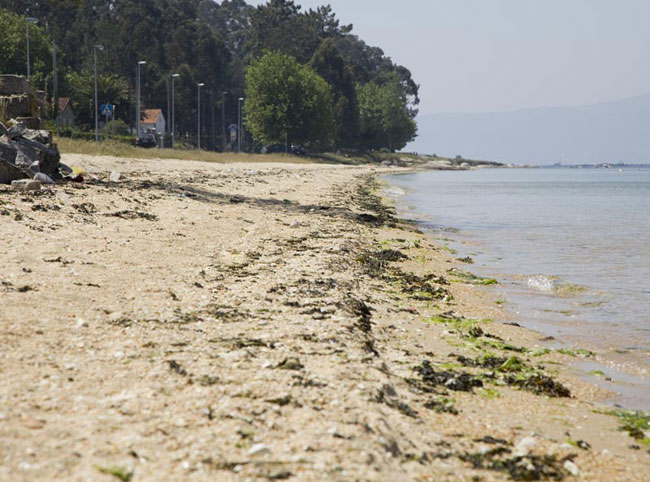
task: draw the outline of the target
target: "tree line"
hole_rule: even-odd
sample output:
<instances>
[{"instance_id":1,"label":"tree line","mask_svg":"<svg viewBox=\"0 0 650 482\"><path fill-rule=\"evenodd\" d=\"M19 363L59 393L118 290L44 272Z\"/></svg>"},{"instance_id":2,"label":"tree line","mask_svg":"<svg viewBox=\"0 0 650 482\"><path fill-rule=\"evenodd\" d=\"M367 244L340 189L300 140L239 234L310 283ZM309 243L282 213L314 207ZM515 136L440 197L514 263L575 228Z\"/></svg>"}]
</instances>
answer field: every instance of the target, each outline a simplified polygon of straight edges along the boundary
<instances>
[{"instance_id":1,"label":"tree line","mask_svg":"<svg viewBox=\"0 0 650 482\"><path fill-rule=\"evenodd\" d=\"M136 63L146 61L141 71L141 108L162 108L168 121L172 74L178 74L174 87L177 138L195 142L197 126L197 84L202 82L201 145L218 151L223 146L222 109L227 124L238 122L238 99L243 96L247 144L250 148L264 144L289 142L303 144L315 149L400 149L416 136L418 88L408 69L392 62L380 48L370 46L353 33L352 25L342 25L329 5L305 11L292 0L271 0L255 8L242 0L225 0L219 3L211 0L0 0L0 73L26 73L25 16L38 18L38 25L30 25L32 83L51 97L53 90L53 49L57 49L58 95L71 98L78 126L89 129L94 123L93 83L93 46L100 44L106 47L97 53L99 102L116 104L116 117L132 127L135 123Z\"/></svg>"}]
</instances>

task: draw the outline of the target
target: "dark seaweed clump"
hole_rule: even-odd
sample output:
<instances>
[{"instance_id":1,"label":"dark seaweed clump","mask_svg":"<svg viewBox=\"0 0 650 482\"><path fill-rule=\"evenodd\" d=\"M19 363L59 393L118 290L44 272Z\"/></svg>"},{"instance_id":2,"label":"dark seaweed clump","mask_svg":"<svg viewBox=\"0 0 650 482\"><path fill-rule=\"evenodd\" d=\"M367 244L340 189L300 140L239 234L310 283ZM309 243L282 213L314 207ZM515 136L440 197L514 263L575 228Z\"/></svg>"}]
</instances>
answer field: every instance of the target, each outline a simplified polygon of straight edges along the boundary
<instances>
[{"instance_id":1,"label":"dark seaweed clump","mask_svg":"<svg viewBox=\"0 0 650 482\"><path fill-rule=\"evenodd\" d=\"M442 370L436 371L428 360L424 360L419 366L416 366L414 370L421 376L421 381L424 385L432 388L442 386L451 390L460 391L472 392L475 387L482 387L483 383L479 378L467 373L452 371L454 370Z\"/></svg>"},{"instance_id":2,"label":"dark seaweed clump","mask_svg":"<svg viewBox=\"0 0 650 482\"><path fill-rule=\"evenodd\" d=\"M458 415L459 411L455 408L453 400L445 397L439 397L425 402L424 407L428 409L432 410L438 413L448 413L454 415Z\"/></svg>"},{"instance_id":3,"label":"dark seaweed clump","mask_svg":"<svg viewBox=\"0 0 650 482\"><path fill-rule=\"evenodd\" d=\"M515 356L507 357L501 357L489 354L474 359L459 355L454 356L462 365L470 367L477 367L491 370L490 378L496 378L508 385L520 388L534 393L540 395L546 395L552 397L571 397L571 393L569 389L549 376L543 373L541 369L532 366L528 364L523 360Z\"/></svg>"},{"instance_id":4,"label":"dark seaweed clump","mask_svg":"<svg viewBox=\"0 0 650 482\"><path fill-rule=\"evenodd\" d=\"M546 395L552 397L571 397L571 393L569 389L549 376L539 373L535 373L531 375L517 376L511 375L506 377L505 380L508 385L516 386L539 395Z\"/></svg>"}]
</instances>

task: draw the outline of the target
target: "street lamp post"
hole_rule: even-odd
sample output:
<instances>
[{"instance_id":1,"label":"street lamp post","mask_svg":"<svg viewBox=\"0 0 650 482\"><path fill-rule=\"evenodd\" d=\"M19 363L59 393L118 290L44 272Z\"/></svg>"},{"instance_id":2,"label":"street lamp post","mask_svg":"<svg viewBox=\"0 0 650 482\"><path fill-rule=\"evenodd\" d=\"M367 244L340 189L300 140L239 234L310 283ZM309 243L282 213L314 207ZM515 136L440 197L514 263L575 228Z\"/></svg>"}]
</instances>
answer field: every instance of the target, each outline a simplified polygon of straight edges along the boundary
<instances>
[{"instance_id":1,"label":"street lamp post","mask_svg":"<svg viewBox=\"0 0 650 482\"><path fill-rule=\"evenodd\" d=\"M201 89L204 85L204 83L199 83L197 84L198 94L198 99L197 130L198 149L201 150Z\"/></svg>"},{"instance_id":2,"label":"street lamp post","mask_svg":"<svg viewBox=\"0 0 650 482\"><path fill-rule=\"evenodd\" d=\"M141 115L140 104L140 74L141 66L146 64L146 61L139 61L137 65L136 92L136 141L140 135L140 119Z\"/></svg>"},{"instance_id":3,"label":"street lamp post","mask_svg":"<svg viewBox=\"0 0 650 482\"><path fill-rule=\"evenodd\" d=\"M176 148L175 147L175 113L174 82L175 78L179 77L179 74L171 74L171 98L172 102L171 117L171 129L172 145L172 149Z\"/></svg>"},{"instance_id":4,"label":"street lamp post","mask_svg":"<svg viewBox=\"0 0 650 482\"><path fill-rule=\"evenodd\" d=\"M225 152L226 150L226 137L225 116L225 97L227 93L226 91L221 91L222 97L222 151Z\"/></svg>"},{"instance_id":5,"label":"street lamp post","mask_svg":"<svg viewBox=\"0 0 650 482\"><path fill-rule=\"evenodd\" d=\"M30 76L30 45L29 28L30 24L34 24L38 23L38 19L33 17L25 17L26 25L26 32L27 54L27 79L29 82Z\"/></svg>"},{"instance_id":6,"label":"street lamp post","mask_svg":"<svg viewBox=\"0 0 650 482\"><path fill-rule=\"evenodd\" d=\"M96 44L93 49L94 59L94 92L95 126L95 142L98 143L98 101L97 78L97 51L104 51L104 46L100 44Z\"/></svg>"},{"instance_id":7,"label":"street lamp post","mask_svg":"<svg viewBox=\"0 0 650 482\"><path fill-rule=\"evenodd\" d=\"M241 153L241 148L242 128L242 104L245 98L241 97L238 100L238 153Z\"/></svg>"}]
</instances>

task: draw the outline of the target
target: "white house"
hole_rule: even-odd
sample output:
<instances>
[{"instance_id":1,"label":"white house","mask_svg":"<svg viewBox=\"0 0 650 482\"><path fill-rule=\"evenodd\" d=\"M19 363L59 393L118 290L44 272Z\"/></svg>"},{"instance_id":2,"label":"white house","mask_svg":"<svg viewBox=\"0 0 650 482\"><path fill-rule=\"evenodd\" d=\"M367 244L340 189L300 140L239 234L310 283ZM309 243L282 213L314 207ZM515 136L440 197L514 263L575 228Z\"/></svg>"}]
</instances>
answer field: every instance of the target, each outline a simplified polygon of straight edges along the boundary
<instances>
[{"instance_id":1,"label":"white house","mask_svg":"<svg viewBox=\"0 0 650 482\"><path fill-rule=\"evenodd\" d=\"M142 111L142 116L140 124L140 129L142 133L150 132L150 129L155 129L155 133L163 135L166 133L166 122L163 114L161 109L146 109Z\"/></svg>"},{"instance_id":2,"label":"white house","mask_svg":"<svg viewBox=\"0 0 650 482\"><path fill-rule=\"evenodd\" d=\"M74 127L74 114L72 110L69 98L65 97L59 97L58 102L58 108L56 122L57 127ZM54 107L54 99L52 99L52 103Z\"/></svg>"}]
</instances>

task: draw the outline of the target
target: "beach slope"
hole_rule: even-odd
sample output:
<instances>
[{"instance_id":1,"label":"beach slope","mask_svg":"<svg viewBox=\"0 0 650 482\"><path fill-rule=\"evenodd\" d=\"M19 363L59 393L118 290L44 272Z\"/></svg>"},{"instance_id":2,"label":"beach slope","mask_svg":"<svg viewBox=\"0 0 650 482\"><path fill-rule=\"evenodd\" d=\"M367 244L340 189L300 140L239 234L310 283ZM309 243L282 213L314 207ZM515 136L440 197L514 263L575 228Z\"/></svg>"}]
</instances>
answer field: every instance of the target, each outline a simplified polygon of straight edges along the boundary
<instances>
[{"instance_id":1,"label":"beach slope","mask_svg":"<svg viewBox=\"0 0 650 482\"><path fill-rule=\"evenodd\" d=\"M482 480L644 480L650 470L648 447L620 429L623 422L592 401L600 394L562 368L568 354L534 352L541 336L516 326L483 284L412 224L398 219L382 200L373 168L309 164L222 164L167 160L143 160L67 155L64 162L84 169L84 181L25 194L0 186L0 231L2 268L0 294L0 480L223 480L360 480L385 481Z\"/></svg>"}]
</instances>

